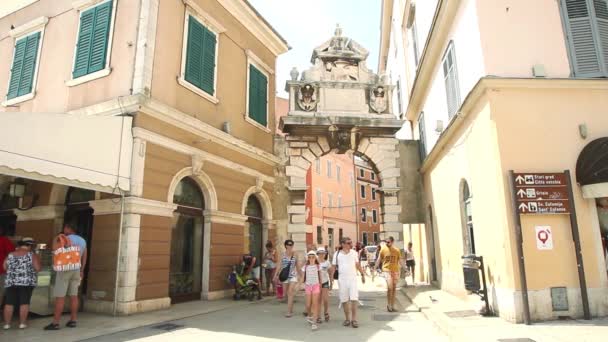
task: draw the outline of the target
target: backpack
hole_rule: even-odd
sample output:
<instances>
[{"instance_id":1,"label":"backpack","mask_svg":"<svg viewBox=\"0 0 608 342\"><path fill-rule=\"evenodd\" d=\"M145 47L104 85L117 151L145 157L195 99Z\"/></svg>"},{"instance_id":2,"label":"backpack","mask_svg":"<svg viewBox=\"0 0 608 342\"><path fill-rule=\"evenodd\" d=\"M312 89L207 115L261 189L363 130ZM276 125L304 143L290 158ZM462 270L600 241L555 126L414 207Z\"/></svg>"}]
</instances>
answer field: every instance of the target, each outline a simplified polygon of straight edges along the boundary
<instances>
[{"instance_id":1,"label":"backpack","mask_svg":"<svg viewBox=\"0 0 608 342\"><path fill-rule=\"evenodd\" d=\"M53 269L56 271L65 271L76 270L81 268L81 254L80 247L73 245L69 237L61 233L56 239L57 247L53 252Z\"/></svg>"}]
</instances>

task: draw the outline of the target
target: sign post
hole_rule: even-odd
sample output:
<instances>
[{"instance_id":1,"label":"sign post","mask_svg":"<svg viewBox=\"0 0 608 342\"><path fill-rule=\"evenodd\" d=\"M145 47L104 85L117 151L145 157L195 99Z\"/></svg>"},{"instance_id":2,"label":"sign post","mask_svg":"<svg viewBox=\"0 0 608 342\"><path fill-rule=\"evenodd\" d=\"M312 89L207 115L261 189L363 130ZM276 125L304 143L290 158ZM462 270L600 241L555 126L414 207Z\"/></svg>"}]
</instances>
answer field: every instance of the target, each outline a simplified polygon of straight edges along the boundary
<instances>
[{"instance_id":1,"label":"sign post","mask_svg":"<svg viewBox=\"0 0 608 342\"><path fill-rule=\"evenodd\" d=\"M509 176L512 188L511 194L518 241L518 254L521 284L523 296L524 314L524 324L530 324L529 309L523 250L523 238L520 215L532 215L569 214L572 233L574 242L584 315L585 319L590 319L590 315L588 297L577 221L570 175L569 169L559 173L515 173L510 169ZM536 227L537 249L553 249L551 227Z\"/></svg>"}]
</instances>

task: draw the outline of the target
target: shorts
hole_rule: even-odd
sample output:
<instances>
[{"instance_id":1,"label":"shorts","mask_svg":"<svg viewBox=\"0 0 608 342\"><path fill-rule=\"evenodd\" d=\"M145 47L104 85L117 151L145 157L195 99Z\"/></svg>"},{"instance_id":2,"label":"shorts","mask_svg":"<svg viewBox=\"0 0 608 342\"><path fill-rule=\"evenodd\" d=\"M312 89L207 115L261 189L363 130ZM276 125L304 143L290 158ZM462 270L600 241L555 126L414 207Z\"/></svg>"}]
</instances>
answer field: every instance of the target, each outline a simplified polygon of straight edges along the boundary
<instances>
[{"instance_id":1,"label":"shorts","mask_svg":"<svg viewBox=\"0 0 608 342\"><path fill-rule=\"evenodd\" d=\"M321 284L321 288L325 289L329 289L330 288L330 284L329 281L327 282L325 282Z\"/></svg>"},{"instance_id":2,"label":"shorts","mask_svg":"<svg viewBox=\"0 0 608 342\"><path fill-rule=\"evenodd\" d=\"M35 287L33 286L12 286L5 289L5 304L15 306L25 305L29 305L32 295L32 293Z\"/></svg>"},{"instance_id":3,"label":"shorts","mask_svg":"<svg viewBox=\"0 0 608 342\"><path fill-rule=\"evenodd\" d=\"M260 267L258 266L251 269L253 270L251 271L253 278L258 279L260 279Z\"/></svg>"},{"instance_id":4,"label":"shorts","mask_svg":"<svg viewBox=\"0 0 608 342\"><path fill-rule=\"evenodd\" d=\"M306 284L305 287L305 291L306 295L317 294L319 294L320 293L321 285L317 283L318 284L310 284L312 285Z\"/></svg>"},{"instance_id":5,"label":"shorts","mask_svg":"<svg viewBox=\"0 0 608 342\"><path fill-rule=\"evenodd\" d=\"M282 282L284 284L293 283L297 283L298 281L297 276L290 276L286 281Z\"/></svg>"},{"instance_id":6,"label":"shorts","mask_svg":"<svg viewBox=\"0 0 608 342\"><path fill-rule=\"evenodd\" d=\"M399 275L399 271L395 272L390 271L388 272L384 271L386 272L383 272L387 283L393 283L393 285L396 285L397 281L398 282L400 274Z\"/></svg>"},{"instance_id":7,"label":"shorts","mask_svg":"<svg viewBox=\"0 0 608 342\"><path fill-rule=\"evenodd\" d=\"M415 260L407 260L406 262L406 266L409 267L415 267Z\"/></svg>"},{"instance_id":8,"label":"shorts","mask_svg":"<svg viewBox=\"0 0 608 342\"><path fill-rule=\"evenodd\" d=\"M80 270L71 270L69 271L62 271L56 272L56 276L53 291L53 297L78 296L78 289L81 283Z\"/></svg>"},{"instance_id":9,"label":"shorts","mask_svg":"<svg viewBox=\"0 0 608 342\"><path fill-rule=\"evenodd\" d=\"M339 293L340 303L344 303L350 301L358 301L358 285L357 278L355 277L344 278L340 277L339 280Z\"/></svg>"}]
</instances>

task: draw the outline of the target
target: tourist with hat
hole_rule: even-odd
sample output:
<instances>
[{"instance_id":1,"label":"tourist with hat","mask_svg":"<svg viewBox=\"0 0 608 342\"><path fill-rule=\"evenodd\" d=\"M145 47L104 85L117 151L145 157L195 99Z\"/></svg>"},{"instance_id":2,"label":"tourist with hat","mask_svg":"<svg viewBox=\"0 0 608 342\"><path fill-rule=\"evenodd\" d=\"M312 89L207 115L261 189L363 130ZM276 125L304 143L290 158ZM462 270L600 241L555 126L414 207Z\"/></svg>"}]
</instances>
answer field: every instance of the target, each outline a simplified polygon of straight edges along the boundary
<instances>
[{"instance_id":1,"label":"tourist with hat","mask_svg":"<svg viewBox=\"0 0 608 342\"><path fill-rule=\"evenodd\" d=\"M6 303L4 309L4 330L10 329L11 325L11 320L15 307L19 307L19 328L23 329L27 327L27 320L32 293L37 283L37 273L41 268L41 264L39 256L32 251L35 244L33 238L25 237L18 242L18 246L16 250L8 255L3 262L3 267L6 272L5 283L4 282Z\"/></svg>"},{"instance_id":2,"label":"tourist with hat","mask_svg":"<svg viewBox=\"0 0 608 342\"><path fill-rule=\"evenodd\" d=\"M306 300L306 311L308 314L307 320L311 325L313 331L318 329L317 321L318 319L318 307L321 290L321 271L319 262L317 258L317 254L314 250L310 250L307 254L307 258L306 263L302 270L304 277Z\"/></svg>"}]
</instances>

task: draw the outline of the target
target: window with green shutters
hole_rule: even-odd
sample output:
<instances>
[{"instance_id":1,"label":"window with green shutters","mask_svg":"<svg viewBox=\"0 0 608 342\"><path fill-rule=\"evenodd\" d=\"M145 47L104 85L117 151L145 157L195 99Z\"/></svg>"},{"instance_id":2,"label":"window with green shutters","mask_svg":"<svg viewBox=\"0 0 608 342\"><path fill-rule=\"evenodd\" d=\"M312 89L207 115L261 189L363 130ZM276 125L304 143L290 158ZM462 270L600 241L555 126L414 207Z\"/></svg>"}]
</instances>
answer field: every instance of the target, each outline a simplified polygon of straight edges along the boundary
<instances>
[{"instance_id":1,"label":"window with green shutters","mask_svg":"<svg viewBox=\"0 0 608 342\"><path fill-rule=\"evenodd\" d=\"M562 16L566 30L568 45L574 76L579 77L608 77L608 0L560 0L561 4Z\"/></svg>"},{"instance_id":2,"label":"window with green shutters","mask_svg":"<svg viewBox=\"0 0 608 342\"><path fill-rule=\"evenodd\" d=\"M215 89L215 71L216 49L217 40L215 34L203 25L190 14L188 22L188 29L185 68L184 77L186 81L207 93L213 96Z\"/></svg>"},{"instance_id":3,"label":"window with green shutters","mask_svg":"<svg viewBox=\"0 0 608 342\"><path fill-rule=\"evenodd\" d=\"M40 39L41 37L41 32L37 32L16 40L10 80L7 96L7 100L26 95L32 93Z\"/></svg>"},{"instance_id":4,"label":"window with green shutters","mask_svg":"<svg viewBox=\"0 0 608 342\"><path fill-rule=\"evenodd\" d=\"M267 127L267 122L268 80L267 76L259 70L252 64L249 64L249 92L248 114L249 118L258 123L264 127Z\"/></svg>"},{"instance_id":5,"label":"window with green shutters","mask_svg":"<svg viewBox=\"0 0 608 342\"><path fill-rule=\"evenodd\" d=\"M76 53L74 61L73 78L77 78L86 75L102 70L106 68L107 56L112 16L112 1L106 2L81 12L79 29L76 49Z\"/></svg>"}]
</instances>

